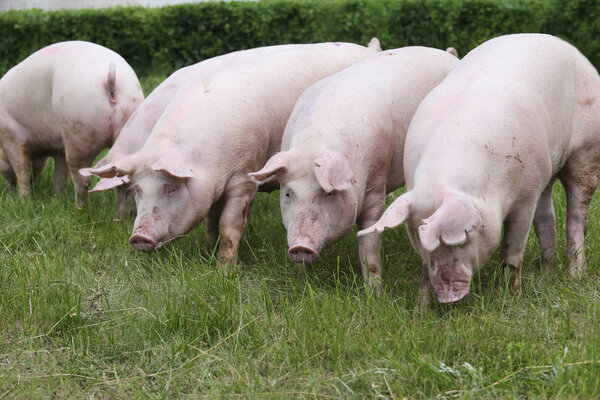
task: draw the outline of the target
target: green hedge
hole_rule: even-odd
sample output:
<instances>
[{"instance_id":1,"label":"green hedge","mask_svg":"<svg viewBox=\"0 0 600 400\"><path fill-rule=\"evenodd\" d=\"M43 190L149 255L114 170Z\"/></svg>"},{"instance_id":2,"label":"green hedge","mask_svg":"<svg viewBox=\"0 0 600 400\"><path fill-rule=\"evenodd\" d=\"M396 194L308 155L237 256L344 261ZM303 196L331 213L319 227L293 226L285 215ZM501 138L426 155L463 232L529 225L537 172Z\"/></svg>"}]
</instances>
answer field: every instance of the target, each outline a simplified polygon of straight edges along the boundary
<instances>
[{"instance_id":1,"label":"green hedge","mask_svg":"<svg viewBox=\"0 0 600 400\"><path fill-rule=\"evenodd\" d=\"M478 44L497 35L518 32L544 32L558 35L568 40L582 50L596 66L600 66L600 0L350 0L331 2L317 1L301 2L287 1L223 3L200 3L160 8L116 8L101 10L72 10L55 12L29 11L12 11L0 13L0 74L40 47L57 41L77 39L95 42L111 48L125 57L141 76L155 70L173 70L229 51L273 44L330 41L347 41L366 44L372 36L377 36L385 49L417 44L442 48L454 45L462 56Z\"/></svg>"}]
</instances>

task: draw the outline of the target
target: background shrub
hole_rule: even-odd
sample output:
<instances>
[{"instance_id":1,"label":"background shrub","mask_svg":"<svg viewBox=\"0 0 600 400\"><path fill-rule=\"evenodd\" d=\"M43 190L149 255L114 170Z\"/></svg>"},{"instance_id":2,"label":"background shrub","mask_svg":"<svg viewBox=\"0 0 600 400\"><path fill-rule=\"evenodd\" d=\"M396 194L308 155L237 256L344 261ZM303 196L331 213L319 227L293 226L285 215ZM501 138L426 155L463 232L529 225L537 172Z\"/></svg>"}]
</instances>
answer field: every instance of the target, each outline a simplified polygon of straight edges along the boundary
<instances>
[{"instance_id":1,"label":"background shrub","mask_svg":"<svg viewBox=\"0 0 600 400\"><path fill-rule=\"evenodd\" d=\"M305 2L289 1L222 3L200 3L158 8L115 8L99 10L71 10L54 12L30 11L11 11L0 14L0 74L37 49L57 41L78 39L92 41L111 48L124 56L142 76L157 70L169 71L230 51L274 44L331 41L346 41L366 44L372 36L377 36L385 49L410 45L423 45L444 48L454 45L462 56L478 44L496 35L519 32L545 32L561 36L577 46L596 66L600 65L600 44L597 33L600 29L599 0L351 0L334 2L312 1Z\"/></svg>"}]
</instances>

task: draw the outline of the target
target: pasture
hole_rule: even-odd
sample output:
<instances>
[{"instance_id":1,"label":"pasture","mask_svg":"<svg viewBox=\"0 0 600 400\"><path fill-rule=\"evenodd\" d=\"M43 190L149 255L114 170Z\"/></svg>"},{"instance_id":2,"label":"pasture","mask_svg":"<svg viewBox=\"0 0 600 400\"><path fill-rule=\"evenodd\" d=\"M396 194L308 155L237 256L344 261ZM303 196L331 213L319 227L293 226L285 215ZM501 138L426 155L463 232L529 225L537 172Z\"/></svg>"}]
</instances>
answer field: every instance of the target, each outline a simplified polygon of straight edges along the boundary
<instances>
[{"instance_id":1,"label":"pasture","mask_svg":"<svg viewBox=\"0 0 600 400\"><path fill-rule=\"evenodd\" d=\"M384 232L383 261L384 294L377 296L363 285L354 233L324 253L315 265L302 272L287 260L286 232L281 222L278 193L258 194L251 219L240 246L238 270L218 271L212 249L206 249L203 225L154 254L136 253L127 242L133 221L113 222L113 193L93 193L85 209L75 209L72 183L64 195L52 195L51 162L29 199L20 199L0 182L0 398L248 398L252 399L441 398L591 398L600 396L600 213L598 199L592 202L586 252L588 267L581 281L568 276L565 237L565 199L559 183L554 190L559 246L554 270L546 274L540 267L540 254L535 236L531 234L524 261L522 296L511 295L497 254L476 275L471 295L459 304L443 305L434 302L433 310L422 317L413 314L419 281L420 262L403 228ZM165 78L159 75L142 78L146 95Z\"/></svg>"}]
</instances>

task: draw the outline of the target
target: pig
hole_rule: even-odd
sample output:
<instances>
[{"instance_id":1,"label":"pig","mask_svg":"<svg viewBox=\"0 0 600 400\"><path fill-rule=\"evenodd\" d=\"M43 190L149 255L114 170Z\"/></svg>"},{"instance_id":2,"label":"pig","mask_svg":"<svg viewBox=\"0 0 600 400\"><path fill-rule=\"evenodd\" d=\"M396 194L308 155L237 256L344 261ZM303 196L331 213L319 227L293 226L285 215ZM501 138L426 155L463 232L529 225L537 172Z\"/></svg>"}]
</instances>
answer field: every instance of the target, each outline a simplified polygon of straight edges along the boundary
<instances>
[{"instance_id":1,"label":"pig","mask_svg":"<svg viewBox=\"0 0 600 400\"><path fill-rule=\"evenodd\" d=\"M238 51L212 58L178 70L172 74L155 89L147 97L138 107L122 129L120 134L108 153L93 168L84 168L79 171L81 175L88 177L92 175L91 171L134 153L141 149L156 123L179 88L189 80L207 75L252 58L290 49L294 45L281 45L279 46L270 46L247 50ZM101 178L90 192L97 192L115 188L115 205L114 220L120 220L131 214L135 206L130 202L129 189L129 181L127 176L108 178Z\"/></svg>"},{"instance_id":2,"label":"pig","mask_svg":"<svg viewBox=\"0 0 600 400\"><path fill-rule=\"evenodd\" d=\"M275 179L280 183L280 205L284 224L287 230L288 256L295 263L313 263L323 247L338 240L348 233L356 223L359 229L364 229L374 224L381 216L385 207L386 194L404 185L403 160L404 140L411 118L422 100L450 71L459 61L448 51L422 47L406 47L380 53L347 68L314 84L304 92L298 101L283 134L281 152L275 154L260 171L248 174L256 183L262 184ZM359 238L359 255L364 279L379 288L381 284L381 233L375 233Z\"/></svg>"},{"instance_id":3,"label":"pig","mask_svg":"<svg viewBox=\"0 0 600 400\"><path fill-rule=\"evenodd\" d=\"M95 175L105 178L128 176L135 193L137 213L132 234L129 240L134 249L149 252L182 235L206 218L207 236L211 245L218 240L218 256L220 264L236 264L238 243L249 217L252 203L258 188L246 174L260 169L269 157L279 150L284 127L298 97L311 84L381 50L375 38L368 48L350 43L331 43L295 45L286 50L267 55L261 55L186 82L178 90L153 128L143 147L136 153L92 170Z\"/></svg>"},{"instance_id":4,"label":"pig","mask_svg":"<svg viewBox=\"0 0 600 400\"><path fill-rule=\"evenodd\" d=\"M143 99L143 93L136 74L123 58L113 51L96 44L80 41L67 41L58 43L42 48L8 71L0 80L0 141L4 156L2 171L10 183L15 182L20 196L28 196L31 191L32 168L36 176L46 157L53 157L55 161L54 184L56 191L63 191L70 170L75 189L77 205L81 205L87 198L87 186L90 180L78 174L79 169L90 165L101 150L112 145L126 121Z\"/></svg>"},{"instance_id":5,"label":"pig","mask_svg":"<svg viewBox=\"0 0 600 400\"><path fill-rule=\"evenodd\" d=\"M520 293L523 256L530 227L533 221L543 255L543 266L550 269L556 245L555 219L551 196L553 184L557 178L564 185L567 201L567 248L571 260L568 271L575 277L584 270L584 239L589 205L598 183L600 167L600 79L595 68L575 47L556 37L542 34L514 34L489 40L466 55L444 81L425 98L415 114L406 137L404 160L407 192L392 203L376 224L358 233L360 237L405 223L411 243L423 260L419 307L428 308L433 290L441 303L457 302L468 295L473 274L488 260L500 242L500 255L504 265L510 268L510 290Z\"/></svg>"}]
</instances>

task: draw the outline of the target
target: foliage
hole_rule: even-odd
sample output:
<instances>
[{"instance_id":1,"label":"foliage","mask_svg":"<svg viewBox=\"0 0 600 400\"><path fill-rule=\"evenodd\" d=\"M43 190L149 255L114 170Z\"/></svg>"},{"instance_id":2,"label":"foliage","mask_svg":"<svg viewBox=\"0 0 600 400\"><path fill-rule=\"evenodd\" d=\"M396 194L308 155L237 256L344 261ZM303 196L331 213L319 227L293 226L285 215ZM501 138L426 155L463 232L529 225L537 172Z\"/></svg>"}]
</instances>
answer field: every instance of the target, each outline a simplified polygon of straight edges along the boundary
<instances>
[{"instance_id":1,"label":"foliage","mask_svg":"<svg viewBox=\"0 0 600 400\"><path fill-rule=\"evenodd\" d=\"M0 74L37 49L54 42L75 39L92 41L108 47L123 55L141 76L158 71L170 71L221 54L236 50L274 44L331 41L348 41L366 44L372 36L377 36L385 49L410 45L424 45L442 48L453 46L463 55L481 42L501 34L520 32L545 32L560 35L579 47L596 65L600 65L600 52L598 0L374 0L315 1L232 2L209 2L158 8L116 8L100 10L72 10L55 12L29 11L11 11L0 14Z\"/></svg>"}]
</instances>

